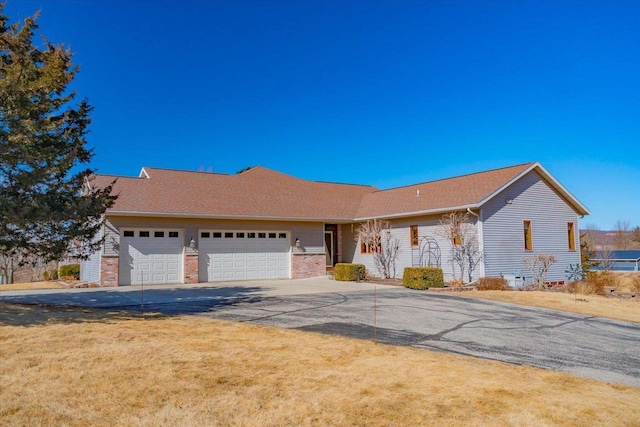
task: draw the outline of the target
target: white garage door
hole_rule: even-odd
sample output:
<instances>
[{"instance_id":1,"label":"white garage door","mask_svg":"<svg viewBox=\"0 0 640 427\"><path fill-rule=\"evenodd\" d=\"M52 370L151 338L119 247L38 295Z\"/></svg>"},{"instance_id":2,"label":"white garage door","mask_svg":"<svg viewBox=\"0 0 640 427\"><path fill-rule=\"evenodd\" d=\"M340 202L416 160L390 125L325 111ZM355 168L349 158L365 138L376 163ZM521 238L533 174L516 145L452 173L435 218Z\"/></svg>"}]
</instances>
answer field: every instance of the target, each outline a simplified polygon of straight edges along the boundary
<instances>
[{"instance_id":1,"label":"white garage door","mask_svg":"<svg viewBox=\"0 0 640 427\"><path fill-rule=\"evenodd\" d=\"M120 284L159 284L182 283L183 256L182 237L181 231L154 229L128 230L124 229L120 241L120 259L119 278Z\"/></svg>"},{"instance_id":2,"label":"white garage door","mask_svg":"<svg viewBox=\"0 0 640 427\"><path fill-rule=\"evenodd\" d=\"M289 234L285 232L261 231L225 231L213 230L211 231L201 231L199 237L199 281L204 282L226 280L243 280L289 278L290 249Z\"/></svg>"}]
</instances>

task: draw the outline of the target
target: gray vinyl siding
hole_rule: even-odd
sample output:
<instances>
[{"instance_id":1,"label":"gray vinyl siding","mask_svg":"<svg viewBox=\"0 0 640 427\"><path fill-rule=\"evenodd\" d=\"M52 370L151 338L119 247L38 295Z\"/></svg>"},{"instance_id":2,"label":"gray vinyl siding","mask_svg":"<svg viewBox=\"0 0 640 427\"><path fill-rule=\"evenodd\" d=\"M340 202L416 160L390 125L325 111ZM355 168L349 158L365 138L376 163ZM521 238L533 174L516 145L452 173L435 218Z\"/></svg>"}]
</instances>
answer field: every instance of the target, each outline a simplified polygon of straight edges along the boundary
<instances>
[{"instance_id":1,"label":"gray vinyl siding","mask_svg":"<svg viewBox=\"0 0 640 427\"><path fill-rule=\"evenodd\" d=\"M118 247L120 232L126 228L132 228L136 229L147 228L151 231L155 228L174 229L183 231L183 243L187 254L196 252L189 247L190 238L196 239L196 250L199 237L199 230L209 230L213 229L226 230L260 230L289 232L293 253L299 252L309 254L324 254L324 223L287 222L281 221L252 221L230 220L185 219L177 218L131 217L118 217L108 217L105 229L106 238L104 256L118 256ZM301 241L301 249L296 248L294 244L296 237Z\"/></svg>"},{"instance_id":2,"label":"gray vinyl siding","mask_svg":"<svg viewBox=\"0 0 640 427\"><path fill-rule=\"evenodd\" d=\"M578 215L571 206L544 181L537 172L532 171L503 191L483 206L482 212L486 277L492 277L506 274L521 273L530 278L532 274L527 270L523 262L523 258L538 254L553 254L558 261L552 266L547 276L548 281L566 280L566 270L570 264L580 263ZM525 220L531 221L532 233L532 251L525 251L523 224ZM570 251L568 245L567 222L574 222L575 240L575 251ZM506 203L507 199L513 200L511 204Z\"/></svg>"},{"instance_id":3,"label":"gray vinyl siding","mask_svg":"<svg viewBox=\"0 0 640 427\"><path fill-rule=\"evenodd\" d=\"M440 265L443 270L444 277L447 282L454 279L450 258L450 253L452 242L440 237L440 223L441 215L424 216L391 221L391 233L399 240L400 248L396 265L396 277L401 278L405 267L417 265L419 249L411 247L410 236L410 225L418 225L419 240L427 236L435 239L440 249L441 255L441 261ZM354 240L355 230L352 234L350 225L344 225L343 230L344 261L364 264L371 276L379 276L380 274L375 266L373 255L360 253L360 245ZM481 269L479 265L473 273L474 280L480 277ZM476 217L470 217L472 224L476 227ZM354 224L353 229L357 230L358 224ZM469 281L466 272L464 281Z\"/></svg>"},{"instance_id":4,"label":"gray vinyl siding","mask_svg":"<svg viewBox=\"0 0 640 427\"><path fill-rule=\"evenodd\" d=\"M80 260L80 280L91 283L98 283L100 280L100 270L101 264L102 248L92 254L91 254L87 260ZM94 242L96 242L100 240L102 233L98 233L95 237Z\"/></svg>"}]
</instances>

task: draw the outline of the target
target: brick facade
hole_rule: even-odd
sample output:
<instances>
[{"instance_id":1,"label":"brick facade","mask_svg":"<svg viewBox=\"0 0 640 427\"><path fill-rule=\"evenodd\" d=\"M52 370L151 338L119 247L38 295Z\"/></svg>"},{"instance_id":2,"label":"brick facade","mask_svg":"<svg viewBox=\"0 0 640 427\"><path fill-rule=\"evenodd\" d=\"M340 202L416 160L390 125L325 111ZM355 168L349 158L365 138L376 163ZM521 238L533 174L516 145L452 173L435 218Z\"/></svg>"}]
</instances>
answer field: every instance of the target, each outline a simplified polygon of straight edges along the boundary
<instances>
[{"instance_id":1,"label":"brick facade","mask_svg":"<svg viewBox=\"0 0 640 427\"><path fill-rule=\"evenodd\" d=\"M114 287L118 286L119 264L119 257L108 257L105 256L101 257L100 276L100 287Z\"/></svg>"},{"instance_id":2,"label":"brick facade","mask_svg":"<svg viewBox=\"0 0 640 427\"><path fill-rule=\"evenodd\" d=\"M291 259L292 275L292 279L316 277L326 275L326 254L293 254Z\"/></svg>"},{"instance_id":3,"label":"brick facade","mask_svg":"<svg viewBox=\"0 0 640 427\"><path fill-rule=\"evenodd\" d=\"M198 258L198 254L189 254L184 256L184 284L194 284L199 282Z\"/></svg>"}]
</instances>

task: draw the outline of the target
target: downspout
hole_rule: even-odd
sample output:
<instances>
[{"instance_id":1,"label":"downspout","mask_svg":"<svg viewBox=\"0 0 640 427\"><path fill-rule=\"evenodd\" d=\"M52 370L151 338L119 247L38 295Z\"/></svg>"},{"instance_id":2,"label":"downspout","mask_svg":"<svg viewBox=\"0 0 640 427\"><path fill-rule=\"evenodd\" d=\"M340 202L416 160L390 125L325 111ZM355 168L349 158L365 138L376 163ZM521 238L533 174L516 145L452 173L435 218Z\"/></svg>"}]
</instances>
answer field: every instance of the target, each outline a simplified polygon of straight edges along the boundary
<instances>
[{"instance_id":1,"label":"downspout","mask_svg":"<svg viewBox=\"0 0 640 427\"><path fill-rule=\"evenodd\" d=\"M470 208L466 208L466 212L477 218L477 223L478 237L480 249L482 256L481 263L480 261L479 269L480 277L485 277L485 273L484 244L483 225L483 221L481 217L482 211L481 209L479 214L475 214Z\"/></svg>"}]
</instances>

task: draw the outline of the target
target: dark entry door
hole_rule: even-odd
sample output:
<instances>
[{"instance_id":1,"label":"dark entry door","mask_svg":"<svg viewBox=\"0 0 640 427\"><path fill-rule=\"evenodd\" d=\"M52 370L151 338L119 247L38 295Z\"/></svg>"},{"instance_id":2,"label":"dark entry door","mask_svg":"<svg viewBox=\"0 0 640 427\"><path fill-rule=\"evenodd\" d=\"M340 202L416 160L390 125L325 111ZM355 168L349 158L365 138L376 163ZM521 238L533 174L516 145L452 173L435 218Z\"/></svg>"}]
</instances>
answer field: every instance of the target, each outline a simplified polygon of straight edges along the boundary
<instances>
[{"instance_id":1,"label":"dark entry door","mask_svg":"<svg viewBox=\"0 0 640 427\"><path fill-rule=\"evenodd\" d=\"M325 250L327 261L327 266L334 266L338 261L337 238L338 224L325 224Z\"/></svg>"}]
</instances>

